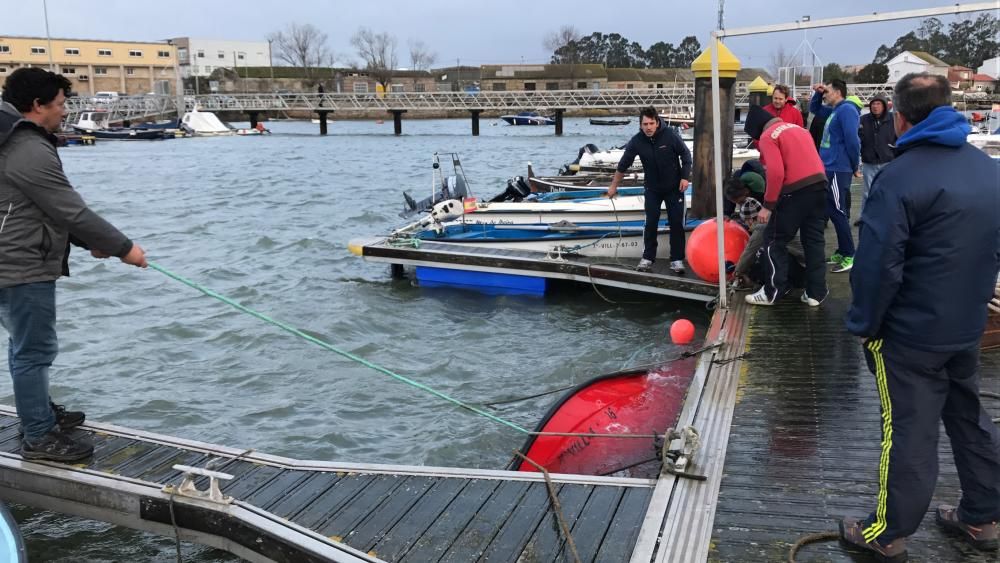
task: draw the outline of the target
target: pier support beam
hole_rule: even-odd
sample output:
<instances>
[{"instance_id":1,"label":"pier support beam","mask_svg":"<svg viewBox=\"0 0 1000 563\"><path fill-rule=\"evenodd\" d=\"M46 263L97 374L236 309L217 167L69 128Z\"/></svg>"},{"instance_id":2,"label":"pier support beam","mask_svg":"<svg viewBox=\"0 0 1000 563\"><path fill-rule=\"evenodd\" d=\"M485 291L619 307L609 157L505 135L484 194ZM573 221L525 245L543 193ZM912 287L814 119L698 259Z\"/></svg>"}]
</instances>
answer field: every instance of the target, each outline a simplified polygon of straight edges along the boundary
<instances>
[{"instance_id":1,"label":"pier support beam","mask_svg":"<svg viewBox=\"0 0 1000 563\"><path fill-rule=\"evenodd\" d=\"M393 116L394 134L398 136L402 134L402 114L408 110L388 110Z\"/></svg>"},{"instance_id":2,"label":"pier support beam","mask_svg":"<svg viewBox=\"0 0 1000 563\"><path fill-rule=\"evenodd\" d=\"M316 112L319 117L320 135L327 135L328 130L327 121L327 114L331 112L327 110L320 110Z\"/></svg>"},{"instance_id":3,"label":"pier support beam","mask_svg":"<svg viewBox=\"0 0 1000 563\"><path fill-rule=\"evenodd\" d=\"M258 120L259 112L253 111L248 112L250 123L251 130L257 126Z\"/></svg>"},{"instance_id":4,"label":"pier support beam","mask_svg":"<svg viewBox=\"0 0 1000 563\"><path fill-rule=\"evenodd\" d=\"M481 114L483 110L477 109L470 110L471 118L472 136L479 136L480 132L479 123L480 114Z\"/></svg>"},{"instance_id":5,"label":"pier support beam","mask_svg":"<svg viewBox=\"0 0 1000 563\"><path fill-rule=\"evenodd\" d=\"M558 108L554 110L555 128L555 136L562 136L563 132L563 115L566 110L562 108Z\"/></svg>"}]
</instances>

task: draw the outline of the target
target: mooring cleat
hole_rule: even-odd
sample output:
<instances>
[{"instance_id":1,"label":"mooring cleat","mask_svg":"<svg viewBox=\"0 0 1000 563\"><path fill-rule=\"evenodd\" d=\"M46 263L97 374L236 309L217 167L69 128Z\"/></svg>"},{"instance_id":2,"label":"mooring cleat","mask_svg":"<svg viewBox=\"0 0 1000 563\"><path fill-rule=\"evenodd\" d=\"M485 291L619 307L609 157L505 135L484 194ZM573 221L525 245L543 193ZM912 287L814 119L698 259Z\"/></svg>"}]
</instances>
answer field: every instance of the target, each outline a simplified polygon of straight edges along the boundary
<instances>
[{"instance_id":1,"label":"mooring cleat","mask_svg":"<svg viewBox=\"0 0 1000 563\"><path fill-rule=\"evenodd\" d=\"M172 485L165 485L162 491L186 497L201 499L223 504L228 504L233 501L232 497L223 495L219 486L219 480L233 480L233 475L202 468L183 465L173 465L173 469L184 473L184 478L181 484L176 488ZM195 477L209 477L209 489L202 491L194 485Z\"/></svg>"}]
</instances>

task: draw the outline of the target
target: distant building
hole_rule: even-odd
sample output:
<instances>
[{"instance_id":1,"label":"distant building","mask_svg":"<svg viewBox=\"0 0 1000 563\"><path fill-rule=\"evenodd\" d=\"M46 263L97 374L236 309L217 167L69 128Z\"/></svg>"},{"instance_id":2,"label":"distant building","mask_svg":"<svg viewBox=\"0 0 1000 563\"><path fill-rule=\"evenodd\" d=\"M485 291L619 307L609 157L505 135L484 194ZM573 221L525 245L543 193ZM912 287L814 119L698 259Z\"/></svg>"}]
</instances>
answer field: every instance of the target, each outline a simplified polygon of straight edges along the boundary
<instances>
[{"instance_id":1,"label":"distant building","mask_svg":"<svg viewBox=\"0 0 1000 563\"><path fill-rule=\"evenodd\" d=\"M975 74L972 79L971 88L974 91L985 92L992 93L996 91L998 80L990 75L984 74Z\"/></svg>"},{"instance_id":2,"label":"distant building","mask_svg":"<svg viewBox=\"0 0 1000 563\"><path fill-rule=\"evenodd\" d=\"M973 77L975 73L971 68L956 65L954 66L950 66L948 72L948 80L953 90L963 90L967 89L972 85Z\"/></svg>"},{"instance_id":3,"label":"distant building","mask_svg":"<svg viewBox=\"0 0 1000 563\"><path fill-rule=\"evenodd\" d=\"M172 45L176 46L178 62L182 78L199 77L208 77L218 68L238 70L247 67L267 67L272 64L270 46L267 41L257 42L202 39L181 37L168 40Z\"/></svg>"},{"instance_id":4,"label":"distant building","mask_svg":"<svg viewBox=\"0 0 1000 563\"><path fill-rule=\"evenodd\" d=\"M689 85L694 83L694 73L689 69L645 69L623 68L607 68L607 89L662 89L677 85Z\"/></svg>"},{"instance_id":5,"label":"distant building","mask_svg":"<svg viewBox=\"0 0 1000 563\"><path fill-rule=\"evenodd\" d=\"M926 72L947 77L948 73L949 65L930 54L922 51L904 51L886 63L889 71L889 82L896 82L908 73L915 73Z\"/></svg>"},{"instance_id":6,"label":"distant building","mask_svg":"<svg viewBox=\"0 0 1000 563\"><path fill-rule=\"evenodd\" d=\"M0 36L0 82L16 68L30 66L48 68L51 60L54 71L64 75L71 81L74 93L91 94L100 91L110 91L133 95L151 93L168 94L176 92L176 52L174 46L164 42L135 42L99 40L11 36Z\"/></svg>"},{"instance_id":7,"label":"distant building","mask_svg":"<svg viewBox=\"0 0 1000 563\"><path fill-rule=\"evenodd\" d=\"M1000 79L1000 57L996 57L983 61L983 64L977 70L977 74L984 74L992 77L995 79Z\"/></svg>"},{"instance_id":8,"label":"distant building","mask_svg":"<svg viewBox=\"0 0 1000 563\"><path fill-rule=\"evenodd\" d=\"M481 69L477 66L453 66L433 69L430 71L434 77L435 83L435 91L444 92L449 92L466 91L470 89L477 90L480 86Z\"/></svg>"},{"instance_id":9,"label":"distant building","mask_svg":"<svg viewBox=\"0 0 1000 563\"><path fill-rule=\"evenodd\" d=\"M556 65L550 64L528 65L510 64L512 65L484 65L480 67L480 77L482 91L519 91L591 89L595 90L605 88L607 83L607 73L605 67L600 64L564 64Z\"/></svg>"}]
</instances>

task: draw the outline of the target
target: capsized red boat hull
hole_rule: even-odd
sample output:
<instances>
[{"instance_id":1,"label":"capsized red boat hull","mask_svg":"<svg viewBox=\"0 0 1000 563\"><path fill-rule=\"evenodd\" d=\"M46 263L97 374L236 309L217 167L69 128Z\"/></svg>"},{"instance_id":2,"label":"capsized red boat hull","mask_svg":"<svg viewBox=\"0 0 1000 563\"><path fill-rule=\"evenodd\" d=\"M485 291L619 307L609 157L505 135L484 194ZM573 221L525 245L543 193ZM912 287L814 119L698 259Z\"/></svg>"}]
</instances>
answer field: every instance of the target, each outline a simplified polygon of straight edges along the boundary
<instances>
[{"instance_id":1,"label":"capsized red boat hull","mask_svg":"<svg viewBox=\"0 0 1000 563\"><path fill-rule=\"evenodd\" d=\"M697 362L693 357L674 361L654 369L610 374L597 377L568 392L547 414L535 431L607 434L663 434L667 429L675 427ZM531 436L520 451L550 472L595 475L649 476L651 464L653 475L659 470L658 455L661 444L651 438L577 437ZM537 471L532 465L518 458L512 461L511 468L522 471Z\"/></svg>"}]
</instances>

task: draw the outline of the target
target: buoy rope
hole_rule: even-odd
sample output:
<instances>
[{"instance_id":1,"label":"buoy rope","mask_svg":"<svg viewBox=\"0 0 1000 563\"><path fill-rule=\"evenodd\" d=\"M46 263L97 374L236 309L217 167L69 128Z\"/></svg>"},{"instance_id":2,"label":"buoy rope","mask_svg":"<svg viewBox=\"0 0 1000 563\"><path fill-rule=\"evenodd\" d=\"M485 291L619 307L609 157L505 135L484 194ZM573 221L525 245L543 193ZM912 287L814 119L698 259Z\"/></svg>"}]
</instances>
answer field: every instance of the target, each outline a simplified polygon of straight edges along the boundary
<instances>
[{"instance_id":1,"label":"buoy rope","mask_svg":"<svg viewBox=\"0 0 1000 563\"><path fill-rule=\"evenodd\" d=\"M238 310L328 350L369 368L442 399L462 408L526 434L531 432L519 425L465 403L446 394L351 353L340 349L324 341L309 335L289 325L240 304L226 297L191 280L170 271L154 262L149 262L149 267L181 283L199 291L204 294L231 306Z\"/></svg>"},{"instance_id":2,"label":"buoy rope","mask_svg":"<svg viewBox=\"0 0 1000 563\"><path fill-rule=\"evenodd\" d=\"M190 287L206 295L229 305L242 312L355 362L455 405L526 435L543 437L548 436L594 438L657 439L664 436L659 434L622 434L604 433L544 432L530 431L517 424L457 399L426 385L349 352L340 349L329 343L307 334L285 323L243 305L204 286L171 271L150 260L148 266L172 279Z\"/></svg>"}]
</instances>

